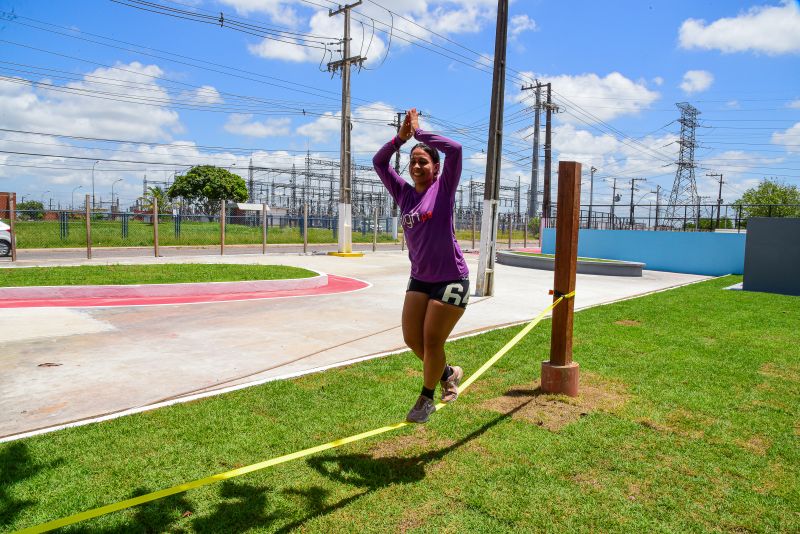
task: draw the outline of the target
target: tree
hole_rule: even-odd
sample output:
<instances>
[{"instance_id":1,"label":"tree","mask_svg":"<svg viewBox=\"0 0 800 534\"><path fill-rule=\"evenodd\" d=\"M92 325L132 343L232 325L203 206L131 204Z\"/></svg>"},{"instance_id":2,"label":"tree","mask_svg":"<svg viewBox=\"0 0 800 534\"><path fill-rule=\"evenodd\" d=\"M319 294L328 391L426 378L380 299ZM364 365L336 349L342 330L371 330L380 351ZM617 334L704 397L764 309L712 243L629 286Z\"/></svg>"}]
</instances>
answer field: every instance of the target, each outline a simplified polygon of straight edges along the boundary
<instances>
[{"instance_id":1,"label":"tree","mask_svg":"<svg viewBox=\"0 0 800 534\"><path fill-rule=\"evenodd\" d=\"M17 204L16 208L18 212L18 218L21 220L41 220L44 215L44 209L43 202L32 200L31 201L27 201Z\"/></svg>"},{"instance_id":2,"label":"tree","mask_svg":"<svg viewBox=\"0 0 800 534\"><path fill-rule=\"evenodd\" d=\"M167 194L160 186L148 187L148 193L145 197L140 197L141 204L143 211L152 212L154 205L154 201L156 204L158 209L158 213L166 213L170 211L171 205L167 196Z\"/></svg>"},{"instance_id":3,"label":"tree","mask_svg":"<svg viewBox=\"0 0 800 534\"><path fill-rule=\"evenodd\" d=\"M247 200L248 192L245 181L241 177L222 168L208 165L194 167L182 176L176 176L174 182L167 192L170 199L181 197L190 203L194 204L206 214L218 212L220 200L230 200L240 202Z\"/></svg>"},{"instance_id":4,"label":"tree","mask_svg":"<svg viewBox=\"0 0 800 534\"><path fill-rule=\"evenodd\" d=\"M756 187L748 189L734 204L741 210L743 220L752 217L800 217L800 191L796 186L765 179Z\"/></svg>"}]
</instances>

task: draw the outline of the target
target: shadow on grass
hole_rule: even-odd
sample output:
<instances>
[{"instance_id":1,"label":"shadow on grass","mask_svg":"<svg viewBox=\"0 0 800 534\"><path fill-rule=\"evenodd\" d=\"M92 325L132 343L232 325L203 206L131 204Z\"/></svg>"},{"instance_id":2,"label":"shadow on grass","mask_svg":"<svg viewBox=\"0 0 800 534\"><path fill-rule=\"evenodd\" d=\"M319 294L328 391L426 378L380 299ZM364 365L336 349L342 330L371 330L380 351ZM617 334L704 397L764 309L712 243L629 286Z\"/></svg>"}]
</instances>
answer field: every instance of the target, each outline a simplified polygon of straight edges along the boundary
<instances>
[{"instance_id":1,"label":"shadow on grass","mask_svg":"<svg viewBox=\"0 0 800 534\"><path fill-rule=\"evenodd\" d=\"M176 524L184 514L192 512L192 506L184 493L174 495L138 506L132 509L134 514L132 518L121 525L103 528L89 522L71 527L70 532L91 534L112 534L132 532L147 533L159 533L168 531L174 533L189 532L188 528L182 528ZM153 491L142 486L133 490L127 498L133 498L151 493Z\"/></svg>"},{"instance_id":2,"label":"shadow on grass","mask_svg":"<svg viewBox=\"0 0 800 534\"><path fill-rule=\"evenodd\" d=\"M181 520L192 516L193 506L184 493L157 500L134 508L134 516L122 525L103 528L93 524L74 525L70 531L84 533L161 532L240 532L255 528L279 527L274 532L286 533L300 528L309 520L329 514L345 507L370 493L393 484L411 484L424 479L426 466L479 437L532 402L541 392L537 390L513 390L514 396L531 396L526 402L496 417L452 445L411 457L386 457L376 458L368 454L347 454L306 460L308 465L334 482L357 487L366 490L331 504L325 504L331 490L317 486L302 490L290 488L276 491L289 498L296 497L305 502L296 508L303 508L304 517L282 526L276 524L292 515L291 510L281 510L276 502L270 502L277 492L271 487L225 481L220 485L219 496L222 500L210 515L192 518L180 524ZM20 444L16 449L12 446L0 455L0 466L4 467L0 490L0 525L9 522L24 508L36 503L29 501L15 501L9 498L5 489L9 482L6 466L13 465L17 480L28 478L43 468L55 465L60 459L46 466L32 466L26 448ZM141 486L130 493L131 498L152 492Z\"/></svg>"},{"instance_id":3,"label":"shadow on grass","mask_svg":"<svg viewBox=\"0 0 800 534\"><path fill-rule=\"evenodd\" d=\"M490 421L450 446L411 457L388 457L376 458L368 454L357 454L341 455L325 458L311 458L306 462L318 472L336 482L363 488L367 490L330 505L324 505L324 495L328 491L317 487L321 493L320 497L309 501L309 511L304 518L282 527L277 532L288 532L300 527L308 520L329 514L372 492L393 484L408 484L417 482L425 478L425 468L431 462L440 460L448 454L482 435L526 406L542 393L538 388L534 390L518 391L514 394L531 396L529 400Z\"/></svg>"},{"instance_id":4,"label":"shadow on grass","mask_svg":"<svg viewBox=\"0 0 800 534\"><path fill-rule=\"evenodd\" d=\"M11 524L23 510L36 504L35 500L25 499L17 499L12 496L10 490L14 485L31 478L44 469L51 469L63 464L63 459L59 458L45 463L35 463L24 443L14 442L0 450L0 526Z\"/></svg>"}]
</instances>

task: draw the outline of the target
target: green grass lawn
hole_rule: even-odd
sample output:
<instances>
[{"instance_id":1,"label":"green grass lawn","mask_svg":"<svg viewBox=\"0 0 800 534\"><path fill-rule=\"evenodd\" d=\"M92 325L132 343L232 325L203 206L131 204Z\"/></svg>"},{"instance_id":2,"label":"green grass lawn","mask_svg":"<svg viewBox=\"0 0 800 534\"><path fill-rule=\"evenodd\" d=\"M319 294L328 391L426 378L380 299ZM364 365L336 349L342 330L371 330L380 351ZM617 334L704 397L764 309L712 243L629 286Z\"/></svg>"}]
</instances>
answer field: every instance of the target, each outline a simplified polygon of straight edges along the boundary
<instances>
[{"instance_id":1,"label":"green grass lawn","mask_svg":"<svg viewBox=\"0 0 800 534\"><path fill-rule=\"evenodd\" d=\"M0 287L87 285L117 285L236 281L305 278L316 276L315 272L306 269L288 266L270 265L204 264L164 264L160 265L106 265L84 266L42 267L4 269L0 277Z\"/></svg>"},{"instance_id":2,"label":"green grass lawn","mask_svg":"<svg viewBox=\"0 0 800 534\"><path fill-rule=\"evenodd\" d=\"M582 396L577 399L539 395L536 389L540 363L548 357L550 322L544 321L462 397L427 423L195 490L67 528L65 532L287 532L296 528L305 532L800 532L800 328L800 298L721 289L742 279L727 277L576 313L574 357L581 364ZM401 420L418 393L421 377L419 360L407 353L115 420L0 445L0 530L17 529L228 470ZM450 359L471 373L521 328L517 326L449 343Z\"/></svg>"},{"instance_id":3,"label":"green grass lawn","mask_svg":"<svg viewBox=\"0 0 800 534\"><path fill-rule=\"evenodd\" d=\"M62 239L58 221L20 221L16 223L17 246L21 249L30 248L69 248L86 246L86 235L85 222L78 220L69 220L67 235ZM122 237L122 221L93 221L91 230L93 247L118 247L153 246L154 235L152 224L131 220L128 224L128 236ZM220 244L220 223L208 222L182 222L179 237L176 234L173 222L159 222L159 245L164 246L196 246ZM225 240L227 245L248 244L256 245L262 243L262 231L260 226L250 226L239 224L226 224L226 235ZM268 244L303 243L303 238L298 227L282 227L268 227ZM309 228L308 237L309 243L336 243L332 230L321 228ZM354 242L373 242L373 232L362 233L359 228L354 227L352 235ZM393 242L391 234L378 233L378 242Z\"/></svg>"}]
</instances>

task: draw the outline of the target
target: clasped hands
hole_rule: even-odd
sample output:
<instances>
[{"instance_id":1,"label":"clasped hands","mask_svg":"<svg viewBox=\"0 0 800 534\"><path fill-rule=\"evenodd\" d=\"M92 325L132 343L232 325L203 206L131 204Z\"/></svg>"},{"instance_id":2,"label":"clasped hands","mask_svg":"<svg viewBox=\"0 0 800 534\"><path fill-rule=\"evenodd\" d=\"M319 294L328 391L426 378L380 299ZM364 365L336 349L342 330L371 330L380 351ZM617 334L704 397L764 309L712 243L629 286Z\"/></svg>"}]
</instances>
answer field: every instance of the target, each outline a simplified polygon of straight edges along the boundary
<instances>
[{"instance_id":1,"label":"clasped hands","mask_svg":"<svg viewBox=\"0 0 800 534\"><path fill-rule=\"evenodd\" d=\"M409 109L406 114L402 125L398 134L398 136L403 142L407 141L414 136L415 131L419 128L418 112L417 112L416 108Z\"/></svg>"}]
</instances>

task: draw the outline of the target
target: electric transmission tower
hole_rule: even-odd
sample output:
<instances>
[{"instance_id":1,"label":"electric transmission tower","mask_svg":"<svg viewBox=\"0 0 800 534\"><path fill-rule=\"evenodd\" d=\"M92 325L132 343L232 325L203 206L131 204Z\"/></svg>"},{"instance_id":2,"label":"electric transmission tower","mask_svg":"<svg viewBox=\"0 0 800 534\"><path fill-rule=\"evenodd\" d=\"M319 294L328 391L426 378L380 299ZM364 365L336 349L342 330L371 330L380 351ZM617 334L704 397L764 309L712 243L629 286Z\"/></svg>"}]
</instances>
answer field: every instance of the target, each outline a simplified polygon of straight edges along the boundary
<instances>
[{"instance_id":1,"label":"electric transmission tower","mask_svg":"<svg viewBox=\"0 0 800 534\"><path fill-rule=\"evenodd\" d=\"M697 203L698 197L695 176L695 163L694 156L696 144L695 134L698 123L697 117L700 113L695 107L685 102L675 104L681 111L681 116L679 120L681 127L679 145L679 156L675 178L666 212L665 224L671 224L679 218L694 220L697 216ZM681 205L688 206L679 212Z\"/></svg>"}]
</instances>

